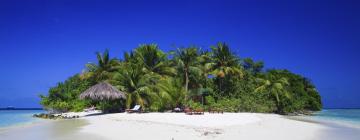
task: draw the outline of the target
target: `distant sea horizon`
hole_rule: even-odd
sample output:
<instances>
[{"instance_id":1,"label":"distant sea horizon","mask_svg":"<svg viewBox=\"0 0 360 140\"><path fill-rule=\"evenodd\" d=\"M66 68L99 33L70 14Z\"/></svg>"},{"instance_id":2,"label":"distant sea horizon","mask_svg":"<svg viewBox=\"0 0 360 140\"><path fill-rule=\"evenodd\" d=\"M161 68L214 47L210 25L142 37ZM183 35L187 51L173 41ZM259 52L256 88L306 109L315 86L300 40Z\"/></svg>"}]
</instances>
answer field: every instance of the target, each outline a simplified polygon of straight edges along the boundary
<instances>
[{"instance_id":1,"label":"distant sea horizon","mask_svg":"<svg viewBox=\"0 0 360 140\"><path fill-rule=\"evenodd\" d=\"M360 109L360 107L341 107L337 108L322 108L322 110L326 109L324 110L329 109Z\"/></svg>"},{"instance_id":2,"label":"distant sea horizon","mask_svg":"<svg viewBox=\"0 0 360 140\"><path fill-rule=\"evenodd\" d=\"M17 107L12 108L6 107L0 107L0 110L44 110L44 108L32 107L25 107L15 108Z\"/></svg>"}]
</instances>

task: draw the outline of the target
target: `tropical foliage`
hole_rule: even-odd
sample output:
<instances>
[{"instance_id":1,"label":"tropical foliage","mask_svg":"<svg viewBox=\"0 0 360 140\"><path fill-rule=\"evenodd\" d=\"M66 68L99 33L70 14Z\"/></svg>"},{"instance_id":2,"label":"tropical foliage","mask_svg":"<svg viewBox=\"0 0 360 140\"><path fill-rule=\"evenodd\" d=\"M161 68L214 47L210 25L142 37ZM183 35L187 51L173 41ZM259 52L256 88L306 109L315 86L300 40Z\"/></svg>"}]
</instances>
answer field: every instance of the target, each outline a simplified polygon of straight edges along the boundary
<instances>
[{"instance_id":1,"label":"tropical foliage","mask_svg":"<svg viewBox=\"0 0 360 140\"><path fill-rule=\"evenodd\" d=\"M119 108L123 109L132 107L136 104L140 104L145 110L152 111L163 111L170 110L176 107L181 107L188 106L193 108L216 109L233 112L273 112L283 114L297 112L321 110L322 106L320 97L315 87L310 80L300 75L292 73L287 70L278 70L276 69L264 70L264 62L256 62L249 58L242 59L232 51L228 45L224 43L219 43L208 50L204 50L197 47L179 48L173 51L168 52L164 52L155 44L144 44L133 50L124 54L123 59L111 58L107 50L103 53L96 53L98 63L86 63L86 68L81 74L77 74L62 82L49 90L49 94L45 96L41 94L41 103L44 107L60 111L79 111L90 105L102 105L105 103L86 100L79 100L78 95L91 86L103 81L107 81L120 90L128 94L125 102L116 101L108 102L109 108Z\"/></svg>"}]
</instances>

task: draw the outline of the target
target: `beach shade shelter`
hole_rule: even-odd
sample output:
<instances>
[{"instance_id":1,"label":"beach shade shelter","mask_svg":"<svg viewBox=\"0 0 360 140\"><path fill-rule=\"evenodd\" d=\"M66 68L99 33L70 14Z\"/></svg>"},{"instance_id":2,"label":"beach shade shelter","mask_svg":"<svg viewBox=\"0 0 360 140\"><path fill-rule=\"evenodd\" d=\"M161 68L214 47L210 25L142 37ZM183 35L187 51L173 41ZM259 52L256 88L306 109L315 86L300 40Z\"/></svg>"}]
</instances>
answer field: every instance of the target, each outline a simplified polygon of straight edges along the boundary
<instances>
[{"instance_id":1,"label":"beach shade shelter","mask_svg":"<svg viewBox=\"0 0 360 140\"><path fill-rule=\"evenodd\" d=\"M212 91L212 89L208 88L199 88L195 89L190 92L190 96L192 97L201 98L201 102L203 106L204 104L204 97L209 95Z\"/></svg>"},{"instance_id":2,"label":"beach shade shelter","mask_svg":"<svg viewBox=\"0 0 360 140\"><path fill-rule=\"evenodd\" d=\"M199 91L199 95L201 95L202 101L203 106L204 104L204 97L209 95L212 91L212 89L208 88L200 88Z\"/></svg>"},{"instance_id":3,"label":"beach shade shelter","mask_svg":"<svg viewBox=\"0 0 360 140\"><path fill-rule=\"evenodd\" d=\"M82 93L80 95L80 99L90 99L96 101L108 101L118 99L126 99L126 93L120 91L115 87L106 82L101 82L91 87Z\"/></svg>"}]
</instances>

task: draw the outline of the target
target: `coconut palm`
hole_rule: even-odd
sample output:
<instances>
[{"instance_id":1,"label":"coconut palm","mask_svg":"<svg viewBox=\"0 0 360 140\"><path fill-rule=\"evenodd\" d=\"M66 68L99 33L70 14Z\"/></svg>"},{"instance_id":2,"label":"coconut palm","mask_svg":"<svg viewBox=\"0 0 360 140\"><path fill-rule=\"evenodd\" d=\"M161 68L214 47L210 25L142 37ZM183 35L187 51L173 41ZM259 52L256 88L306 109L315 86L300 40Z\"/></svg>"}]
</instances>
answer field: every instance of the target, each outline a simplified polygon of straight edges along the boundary
<instances>
[{"instance_id":1,"label":"coconut palm","mask_svg":"<svg viewBox=\"0 0 360 140\"><path fill-rule=\"evenodd\" d=\"M202 51L200 52L199 63L198 67L201 71L201 76L199 77L201 82L200 82L203 88L208 88L208 77L210 74L212 70L212 66L215 64L211 61L211 53L207 51Z\"/></svg>"},{"instance_id":2,"label":"coconut palm","mask_svg":"<svg viewBox=\"0 0 360 140\"><path fill-rule=\"evenodd\" d=\"M200 73L200 71L198 67L197 67L199 52L198 54L198 49L194 47L189 47L191 48L181 48L177 49L175 56L175 60L177 65L177 67L179 70L179 72L182 76L184 80L185 93L186 92L187 94L189 90L190 74L191 73ZM186 100L186 95L185 98Z\"/></svg>"},{"instance_id":3,"label":"coconut palm","mask_svg":"<svg viewBox=\"0 0 360 140\"><path fill-rule=\"evenodd\" d=\"M209 76L212 70L212 66L215 64L211 61L211 54L209 51L205 50L206 51L199 49L199 54L196 64L197 64L196 67L198 71L190 74L190 78L191 82L190 81L191 88L188 93L191 98L196 101L201 101L202 105L204 102L204 96L209 95L213 91L211 87L211 80L209 80Z\"/></svg>"},{"instance_id":4,"label":"coconut palm","mask_svg":"<svg viewBox=\"0 0 360 140\"><path fill-rule=\"evenodd\" d=\"M119 90L127 93L126 107L130 109L131 105L138 104L144 107L150 103L150 100L156 96L156 91L154 90L154 86L150 83L152 83L156 82L154 80L159 78L153 75L145 74L137 64L126 63L122 64L123 69L121 69L114 75L114 79L111 81Z\"/></svg>"},{"instance_id":5,"label":"coconut palm","mask_svg":"<svg viewBox=\"0 0 360 140\"><path fill-rule=\"evenodd\" d=\"M95 81L99 82L111 79L112 75L112 73L116 71L119 67L119 60L115 58L110 58L109 53L110 52L106 49L103 53L97 52L96 53L97 59L97 63L90 63L86 64L86 71L87 72L83 73L83 77L91 77L95 78Z\"/></svg>"},{"instance_id":6,"label":"coconut palm","mask_svg":"<svg viewBox=\"0 0 360 140\"><path fill-rule=\"evenodd\" d=\"M141 46L134 50L134 57L136 57L143 67L143 69L145 72L154 73L164 76L171 75L175 75L175 69L171 67L170 66L167 57L166 53L160 50L156 44L146 44L144 45L139 45Z\"/></svg>"},{"instance_id":7,"label":"coconut palm","mask_svg":"<svg viewBox=\"0 0 360 140\"><path fill-rule=\"evenodd\" d=\"M152 107L153 110L157 110L167 105L163 101L167 100L169 96L170 98L169 92L164 91L161 85L165 83L169 75L175 75L174 68L170 68L169 62L165 53L160 50L154 43L149 45L140 45L140 47L129 53L125 53L123 62L121 68L115 76L113 82L120 90L128 93L127 104L128 109L132 104L139 104L145 107Z\"/></svg>"},{"instance_id":8,"label":"coconut palm","mask_svg":"<svg viewBox=\"0 0 360 140\"><path fill-rule=\"evenodd\" d=\"M157 84L158 89L159 93L158 94L158 98L156 101L155 105L158 105L165 109L171 109L177 107L178 107L182 104L185 97L186 93L180 79L176 78L162 78Z\"/></svg>"},{"instance_id":9,"label":"coconut palm","mask_svg":"<svg viewBox=\"0 0 360 140\"><path fill-rule=\"evenodd\" d=\"M258 78L257 81L261 85L255 89L255 92L263 92L268 93L271 97L275 98L277 108L277 112L280 113L284 112L282 111L283 107L282 98L290 99L291 98L289 92L286 90L286 86L290 85L289 84L288 80L285 78L284 77L278 78L272 75L270 74L272 73L269 73L265 75L267 77L263 78Z\"/></svg>"},{"instance_id":10,"label":"coconut palm","mask_svg":"<svg viewBox=\"0 0 360 140\"><path fill-rule=\"evenodd\" d=\"M239 58L234 54L230 51L230 49L227 44L223 43L218 43L216 47L213 46L212 49L213 55L212 53L213 62L212 66L213 72L218 77L222 78L229 74L236 74L241 77L243 73L242 72L241 68L239 66Z\"/></svg>"},{"instance_id":11,"label":"coconut palm","mask_svg":"<svg viewBox=\"0 0 360 140\"><path fill-rule=\"evenodd\" d=\"M252 74L254 75L260 73L262 70L264 66L264 63L262 61L258 62L254 62L251 58L245 58L244 60L243 58L242 65L243 66L245 70L247 70Z\"/></svg>"},{"instance_id":12,"label":"coconut palm","mask_svg":"<svg viewBox=\"0 0 360 140\"><path fill-rule=\"evenodd\" d=\"M213 61L211 65L212 69L212 74L216 76L216 80L220 94L224 94L224 87L227 85L224 85L224 81L227 75L228 76L237 77L241 78L243 76L243 72L240 66L239 65L239 58L233 53L231 51L227 44L223 43L218 43L217 46L213 46L212 49L212 59Z\"/></svg>"}]
</instances>

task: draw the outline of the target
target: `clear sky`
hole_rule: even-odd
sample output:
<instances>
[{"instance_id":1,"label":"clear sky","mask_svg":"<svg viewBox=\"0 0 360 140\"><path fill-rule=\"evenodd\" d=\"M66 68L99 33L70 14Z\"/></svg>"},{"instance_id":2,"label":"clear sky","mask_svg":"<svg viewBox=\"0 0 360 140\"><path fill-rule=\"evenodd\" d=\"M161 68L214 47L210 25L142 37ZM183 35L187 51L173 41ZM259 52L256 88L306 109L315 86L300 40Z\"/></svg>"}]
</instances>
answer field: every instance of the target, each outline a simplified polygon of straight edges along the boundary
<instances>
[{"instance_id":1,"label":"clear sky","mask_svg":"<svg viewBox=\"0 0 360 140\"><path fill-rule=\"evenodd\" d=\"M49 87L83 70L86 63L95 61L95 52L104 50L108 48L112 57L121 57L124 51L128 51L143 43L158 43L163 50L170 50L177 46L197 45L204 48L222 41L227 42L231 47L241 58L248 57L264 61L267 68L284 68L312 79L320 92L325 107L360 107L360 75L360 3L356 1L342 0L334 1L330 0L318 1L314 0L306 1L258 1L254 0L238 1L214 1L210 0L198 1L192 0L172 1L142 1L72 0L51 0L46 1L32 0L0 0L0 107L5 107L9 105L20 107L39 107L37 94L46 94Z\"/></svg>"}]
</instances>

